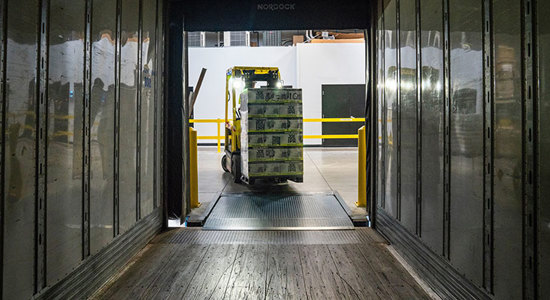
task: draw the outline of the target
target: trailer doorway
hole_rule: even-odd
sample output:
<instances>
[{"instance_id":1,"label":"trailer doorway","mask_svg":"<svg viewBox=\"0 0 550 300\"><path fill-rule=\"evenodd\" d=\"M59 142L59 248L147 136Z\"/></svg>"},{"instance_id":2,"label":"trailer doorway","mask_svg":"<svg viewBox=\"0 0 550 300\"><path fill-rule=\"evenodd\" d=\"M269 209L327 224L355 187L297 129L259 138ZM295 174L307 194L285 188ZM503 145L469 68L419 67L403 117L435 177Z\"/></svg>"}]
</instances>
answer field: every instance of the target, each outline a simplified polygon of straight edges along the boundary
<instances>
[{"instance_id":1,"label":"trailer doorway","mask_svg":"<svg viewBox=\"0 0 550 300\"><path fill-rule=\"evenodd\" d=\"M267 30L266 26L273 26L269 29L285 29L285 26L305 26L309 24L294 25L290 24L281 25L282 24L280 17L289 17L297 12L277 12L278 20L276 16L268 16L265 23L251 25L249 21L248 24L234 24L226 26L220 25L205 24L204 20L198 21L197 15L192 15L188 18L183 17L177 13L177 9L168 9L173 13L170 17L168 37L170 50L169 57L175 57L175 59L168 63L169 75L172 80L168 84L170 93L169 98L174 99L182 99L188 97L188 86L194 84L195 79L190 75L189 67L191 63L189 53L189 33L198 30L215 28L217 30L254 30L258 29ZM254 186L238 185L239 186L229 185L224 188L225 196L223 192L216 196L216 192L212 191L214 202L230 194L240 197L246 194L270 196L276 195L309 196L313 194L321 194L325 192L335 199L335 203L341 206L343 211L351 209L346 206L342 198L330 185L319 170L319 166L315 165L314 161L315 159L308 156L309 149L305 147L304 156L304 160L309 159L312 161L312 168L317 170L317 178L311 180L312 185L308 187L306 183L296 188L294 184L284 185L258 185ZM189 159L186 152L181 149L189 149L189 138L187 130L181 130L182 133L179 152L176 148L166 147L180 153L182 162L181 172L172 174L182 174L181 182L177 177L173 177L172 182L167 183L168 194L173 189L172 193L177 197L166 196L168 204L167 209L168 213L175 211L181 211L180 223L184 223L191 212L190 198L189 194L191 189L189 179ZM368 54L369 44L371 42L369 30L365 30L365 48L364 72L367 84L368 85L370 75L370 71L369 67L371 58ZM368 112L371 111L369 97L370 90L368 87L365 96L365 105L368 109L359 116L364 118L367 123L372 120L368 118ZM319 18L319 20L325 20L326 25L322 24L306 28L334 28L341 29L344 24L339 24L335 25L323 18ZM311 148L311 151L318 161L322 156L331 156L328 152L324 154L318 149ZM188 115L184 113L190 109L188 102L180 101L179 103L183 108L183 116ZM368 11L364 5L364 19L357 23L368 24ZM181 125L180 128L187 128L190 122L188 118L184 118L180 120ZM312 187L316 184L325 183L330 189L322 191L317 187ZM357 182L357 168L355 168L354 174L347 180ZM339 11L335 13L344 15L353 11L348 8L343 11ZM248 3L253 7L260 13L260 8L253 3ZM174 106L171 110L168 102L167 109L173 112L178 111ZM373 197L369 197L369 206L373 207ZM370 155L370 151L366 151L365 155L367 162ZM180 61L174 53L182 53ZM219 165L219 160L215 159L213 165ZM221 102L211 99L213 105ZM204 209L209 214L209 209L208 204ZM372 220L374 216L370 213L368 217ZM372 180L372 176L370 176L364 181ZM179 180L182 188L178 191ZM191 10L197 8L190 4ZM202 159L199 159L199 164L204 163ZM172 131L166 135L175 134L173 130ZM372 185L365 184L365 189ZM373 212L373 209L367 209L368 212ZM349 4L352 6L357 6L357 4ZM359 27L359 28L366 28L370 26ZM175 3L173 7L179 7ZM308 18L310 24L312 18ZM369 129L373 126L365 126ZM170 165L166 169L170 171ZM323 13L328 13L324 9ZM181 198L176 196L181 194ZM176 202L181 200L181 204ZM210 167L211 162L207 163ZM345 26L345 28L354 28ZM215 76L218 74L210 74ZM181 80L180 84L177 83Z\"/></svg>"}]
</instances>

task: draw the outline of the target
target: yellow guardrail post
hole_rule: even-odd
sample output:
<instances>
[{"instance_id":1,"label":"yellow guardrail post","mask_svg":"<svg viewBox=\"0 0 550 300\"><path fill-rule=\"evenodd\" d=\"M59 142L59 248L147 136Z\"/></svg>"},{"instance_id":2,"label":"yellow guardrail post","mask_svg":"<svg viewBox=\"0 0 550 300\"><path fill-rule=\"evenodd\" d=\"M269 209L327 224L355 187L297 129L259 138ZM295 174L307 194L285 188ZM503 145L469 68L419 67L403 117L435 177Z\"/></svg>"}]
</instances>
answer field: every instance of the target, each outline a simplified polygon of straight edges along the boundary
<instances>
[{"instance_id":1,"label":"yellow guardrail post","mask_svg":"<svg viewBox=\"0 0 550 300\"><path fill-rule=\"evenodd\" d=\"M356 202L356 206L361 207L366 207L366 186L367 182L366 181L367 178L366 173L366 152L367 144L366 146L365 126L358 129L358 201Z\"/></svg>"},{"instance_id":2,"label":"yellow guardrail post","mask_svg":"<svg viewBox=\"0 0 550 300\"><path fill-rule=\"evenodd\" d=\"M218 118L217 121L217 152L220 153L221 151L221 138L220 133L221 135L220 128L220 127L222 120Z\"/></svg>"},{"instance_id":3,"label":"yellow guardrail post","mask_svg":"<svg viewBox=\"0 0 550 300\"><path fill-rule=\"evenodd\" d=\"M191 197L190 202L191 208L196 208L200 207L201 203L199 202L198 195L198 171L197 138L197 130L191 127L189 128L190 146L190 185L191 189L190 194Z\"/></svg>"}]
</instances>

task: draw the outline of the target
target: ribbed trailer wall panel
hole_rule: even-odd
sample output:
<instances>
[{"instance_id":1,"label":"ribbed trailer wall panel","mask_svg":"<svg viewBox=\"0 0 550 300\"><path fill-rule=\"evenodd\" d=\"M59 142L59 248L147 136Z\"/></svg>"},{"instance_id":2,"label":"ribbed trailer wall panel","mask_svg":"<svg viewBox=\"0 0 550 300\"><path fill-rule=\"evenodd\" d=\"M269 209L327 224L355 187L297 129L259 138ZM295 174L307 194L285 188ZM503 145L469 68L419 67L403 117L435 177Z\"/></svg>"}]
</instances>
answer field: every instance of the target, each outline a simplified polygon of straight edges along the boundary
<instances>
[{"instance_id":1,"label":"ribbed trailer wall panel","mask_svg":"<svg viewBox=\"0 0 550 300\"><path fill-rule=\"evenodd\" d=\"M137 211L136 200L138 196L137 187L137 163L136 156L138 148L137 132L139 124L137 110L139 97L137 91L140 84L139 80L140 68L138 58L138 51L140 47L139 38L139 7L141 1L127 0L122 0L121 13L121 26L120 37L121 41L119 69L120 79L120 115L119 125L120 130L119 139L119 209L120 233L124 233L127 230L135 223Z\"/></svg>"},{"instance_id":2,"label":"ribbed trailer wall panel","mask_svg":"<svg viewBox=\"0 0 550 300\"><path fill-rule=\"evenodd\" d=\"M482 3L477 0L460 1L456 0L449 0L449 22L450 76L450 109L448 123L450 142L448 155L450 159L449 213L448 218L450 231L449 236L449 258L452 265L478 286L482 284L483 230L483 192L484 184L483 145L484 121L483 74Z\"/></svg>"},{"instance_id":3,"label":"ribbed trailer wall panel","mask_svg":"<svg viewBox=\"0 0 550 300\"><path fill-rule=\"evenodd\" d=\"M421 89L420 99L421 121L419 125L421 129L421 161L419 166L420 170L420 197L421 201L420 220L420 235L422 239L430 249L439 255L443 255L443 203L442 199L444 188L444 178L443 174L444 168L444 95L442 89L443 84L444 54L443 49L444 45L443 34L443 6L441 0L421 0L420 5L420 43L421 81L420 85ZM428 18L423 16L439 16L434 18Z\"/></svg>"},{"instance_id":4,"label":"ribbed trailer wall panel","mask_svg":"<svg viewBox=\"0 0 550 300\"><path fill-rule=\"evenodd\" d=\"M85 84L84 80L85 60L84 50L85 42L83 38L85 30L86 1L82 0L76 1L50 0L49 32L48 87L47 170L47 207L46 211L47 283L52 284L63 278L68 273L81 261L83 254L82 248L83 216L83 161L85 145L84 130L84 104Z\"/></svg>"},{"instance_id":5,"label":"ribbed trailer wall panel","mask_svg":"<svg viewBox=\"0 0 550 300\"><path fill-rule=\"evenodd\" d=\"M0 31L2 36L0 51L2 114L1 172L2 188L2 299L25 299L33 297L82 297L92 292L116 271L162 227L161 192L162 112L163 24L163 0L124 1L118 0L28 0L16 1L8 0L1 3Z\"/></svg>"},{"instance_id":6,"label":"ribbed trailer wall panel","mask_svg":"<svg viewBox=\"0 0 550 300\"><path fill-rule=\"evenodd\" d=\"M261 11L253 22L243 17L237 23L229 10L244 15L250 11L234 5L213 5L214 1L114 0L1 0L0 5L0 193L1 297L7 299L86 297L120 269L162 226L165 196L175 200L169 211L182 211L177 200L184 199L189 187L182 173L187 163L187 135L181 110L187 78L183 30L266 30L265 25L309 29L319 22L316 18L293 18L291 22L281 22L288 12ZM373 82L377 131L375 191L379 214L374 224L438 294L448 298L547 298L550 293L550 186L550 93L549 82L550 62L549 1L540 0L376 0L333 6L328 1L312 6L296 4L296 14L325 16L329 28L365 28L371 12L375 36ZM170 50L165 52L165 17L170 19ZM165 53L169 68L170 81L164 81ZM255 9L257 2L246 0L244 5ZM183 12L191 12L184 23ZM200 13L207 4L212 8Z\"/></svg>"},{"instance_id":7,"label":"ribbed trailer wall panel","mask_svg":"<svg viewBox=\"0 0 550 300\"><path fill-rule=\"evenodd\" d=\"M5 143L2 145L4 154L3 179L4 194L2 196L4 208L3 223L4 229L3 252L3 297L7 299L30 298L35 292L34 276L35 222L35 189L36 169L35 162L36 140L36 114L37 80L39 24L39 4L37 0L25 0L23 1L4 1L6 33L5 63L4 122L3 126ZM17 18L9 17L9 15L18 16Z\"/></svg>"},{"instance_id":8,"label":"ribbed trailer wall panel","mask_svg":"<svg viewBox=\"0 0 550 300\"><path fill-rule=\"evenodd\" d=\"M378 162L376 190L379 213L377 227L420 272L423 277L444 297L504 298L547 297L548 265L548 192L549 152L547 84L548 32L545 19L549 9L545 1L487 0L483 1L419 0L415 4L402 0L380 0L374 22L376 29L376 77L379 144L376 158ZM421 72L414 72L419 65Z\"/></svg>"},{"instance_id":9,"label":"ribbed trailer wall panel","mask_svg":"<svg viewBox=\"0 0 550 300\"><path fill-rule=\"evenodd\" d=\"M113 154L115 150L114 138L115 88L114 74L115 70L115 53L114 44L116 40L116 18L112 17L116 14L116 1L103 0L94 2L92 9L91 39L92 43L92 65L91 76L92 80L91 91L91 115L95 122L91 123L91 131L96 133L91 139L91 147L90 162L91 166L90 191L90 223L91 253L95 254L112 240L114 233L114 159Z\"/></svg>"},{"instance_id":10,"label":"ribbed trailer wall panel","mask_svg":"<svg viewBox=\"0 0 550 300\"><path fill-rule=\"evenodd\" d=\"M538 213L534 216L538 222L538 234L537 239L538 243L537 254L537 258L539 263L537 267L538 279L538 295L541 299L550 295L550 286L545 283L550 282L550 237L550 161L549 157L550 149L550 36L550 20L547 16L550 11L550 3L547 1L538 0L535 7L536 11L535 15L539 25L535 28L536 32L536 41L535 56L537 64L535 76L538 80L540 86L534 90L536 97L535 107L536 111L535 118L538 122L533 129L535 140L537 143L536 153L538 158L534 181L538 184L537 205Z\"/></svg>"},{"instance_id":11,"label":"ribbed trailer wall panel","mask_svg":"<svg viewBox=\"0 0 550 300\"><path fill-rule=\"evenodd\" d=\"M522 55L521 38L521 2L512 0L501 0L493 2L493 72L494 76L493 85L493 124L492 128L494 149L493 156L493 198L494 214L493 233L494 239L493 288L495 295L507 295L511 298L522 298L522 246L520 242L522 238L522 227L517 225L522 223L522 196L521 191L522 173L522 117L520 113L522 109L522 92L521 59Z\"/></svg>"},{"instance_id":12,"label":"ribbed trailer wall panel","mask_svg":"<svg viewBox=\"0 0 550 300\"><path fill-rule=\"evenodd\" d=\"M416 92L417 88L416 69L416 16L415 1L406 1L404 0L400 2L400 14L402 17L399 24L399 48L400 73L399 96L400 94L399 108L400 114L399 118L400 144L400 163L401 169L399 182L401 187L400 200L401 205L400 214L402 222L412 233L416 232L416 199L417 193L416 180L417 164L416 160L417 134L417 109Z\"/></svg>"}]
</instances>

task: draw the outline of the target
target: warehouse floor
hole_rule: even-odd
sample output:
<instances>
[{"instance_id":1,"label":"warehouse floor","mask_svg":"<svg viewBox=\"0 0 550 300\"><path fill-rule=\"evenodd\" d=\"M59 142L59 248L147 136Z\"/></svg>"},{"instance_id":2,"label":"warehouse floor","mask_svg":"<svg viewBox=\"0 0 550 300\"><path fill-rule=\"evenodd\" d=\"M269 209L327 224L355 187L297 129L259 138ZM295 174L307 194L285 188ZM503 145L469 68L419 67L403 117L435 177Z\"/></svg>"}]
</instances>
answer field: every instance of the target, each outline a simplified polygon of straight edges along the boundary
<instances>
[{"instance_id":1,"label":"warehouse floor","mask_svg":"<svg viewBox=\"0 0 550 300\"><path fill-rule=\"evenodd\" d=\"M290 181L286 184L275 185L258 183L252 186L244 184L237 184L232 181L232 176L222 170L220 160L224 153L217 153L217 148L210 146L200 146L198 151L199 185L199 200L202 206L192 211L191 216L201 215L209 206L210 202L216 200L217 195L221 192L226 193L237 193L253 191L255 192L262 191L273 193L282 192L309 193L317 193L338 192L350 209L353 215L366 215L366 210L355 205L357 200L358 184L357 178L358 158L357 148L304 148L304 183L295 183ZM171 223L176 225L177 221Z\"/></svg>"}]
</instances>

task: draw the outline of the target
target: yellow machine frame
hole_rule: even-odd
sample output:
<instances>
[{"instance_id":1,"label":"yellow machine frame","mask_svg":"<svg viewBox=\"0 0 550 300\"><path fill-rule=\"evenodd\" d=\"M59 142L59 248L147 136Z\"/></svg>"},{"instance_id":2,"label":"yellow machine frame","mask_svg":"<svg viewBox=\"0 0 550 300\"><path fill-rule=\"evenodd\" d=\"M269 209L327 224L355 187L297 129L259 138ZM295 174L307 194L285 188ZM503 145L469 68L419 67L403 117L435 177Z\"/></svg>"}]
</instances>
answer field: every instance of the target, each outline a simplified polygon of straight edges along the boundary
<instances>
[{"instance_id":1,"label":"yellow machine frame","mask_svg":"<svg viewBox=\"0 0 550 300\"><path fill-rule=\"evenodd\" d=\"M253 87L254 83L260 81L267 81L269 86L269 81L280 80L280 73L278 67L253 67L235 66L227 70L226 74L225 109L225 140L224 149L225 154L222 160L222 167L228 172L232 173L236 182L240 181L240 161L238 157L240 149L241 124L237 114L238 106L240 103L240 98L237 100L240 96L232 82L234 80L243 80L243 90L249 87ZM229 104L230 100L232 108L232 119L229 118Z\"/></svg>"},{"instance_id":2,"label":"yellow machine frame","mask_svg":"<svg viewBox=\"0 0 550 300\"><path fill-rule=\"evenodd\" d=\"M231 152L235 152L240 150L240 134L241 130L240 125L240 121L237 117L237 105L240 104L240 98L237 104L237 96L235 87L229 84L232 78L240 72L241 77L243 73L251 70L253 75L264 75L270 72L277 72L279 79L280 77L279 69L276 67L251 67L235 66L235 67L228 69L226 73L226 82L225 105L225 126L226 130L225 139L225 148ZM230 121L228 112L230 99L232 103L232 118ZM231 149L228 149L228 145L230 145ZM231 92L231 98L229 97ZM231 141L237 141L234 143Z\"/></svg>"}]
</instances>

